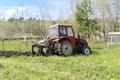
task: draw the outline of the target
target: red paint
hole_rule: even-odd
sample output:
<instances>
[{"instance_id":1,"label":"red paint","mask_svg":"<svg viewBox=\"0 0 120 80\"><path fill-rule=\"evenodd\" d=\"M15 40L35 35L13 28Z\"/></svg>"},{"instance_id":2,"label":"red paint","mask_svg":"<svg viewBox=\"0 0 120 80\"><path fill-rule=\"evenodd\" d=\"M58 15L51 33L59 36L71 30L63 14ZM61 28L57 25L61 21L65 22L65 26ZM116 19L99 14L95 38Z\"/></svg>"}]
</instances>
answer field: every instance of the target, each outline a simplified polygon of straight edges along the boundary
<instances>
[{"instance_id":1,"label":"red paint","mask_svg":"<svg viewBox=\"0 0 120 80\"><path fill-rule=\"evenodd\" d=\"M77 38L75 38L75 35L73 29L71 25L55 25L51 26L48 28L57 27L58 34L54 36L50 37L50 41L57 39L60 39L65 38L69 39L72 44L72 45L75 49L76 44L75 43ZM61 27L65 28L66 34L62 35L60 33L60 27ZM73 36L68 36L68 33L67 28L71 28L73 33ZM87 43L87 41L86 40L81 38L80 40L85 43Z\"/></svg>"},{"instance_id":2,"label":"red paint","mask_svg":"<svg viewBox=\"0 0 120 80\"><path fill-rule=\"evenodd\" d=\"M88 44L88 43L85 39L81 38L80 37L80 41L86 44ZM76 38L76 42L78 39L79 38Z\"/></svg>"}]
</instances>

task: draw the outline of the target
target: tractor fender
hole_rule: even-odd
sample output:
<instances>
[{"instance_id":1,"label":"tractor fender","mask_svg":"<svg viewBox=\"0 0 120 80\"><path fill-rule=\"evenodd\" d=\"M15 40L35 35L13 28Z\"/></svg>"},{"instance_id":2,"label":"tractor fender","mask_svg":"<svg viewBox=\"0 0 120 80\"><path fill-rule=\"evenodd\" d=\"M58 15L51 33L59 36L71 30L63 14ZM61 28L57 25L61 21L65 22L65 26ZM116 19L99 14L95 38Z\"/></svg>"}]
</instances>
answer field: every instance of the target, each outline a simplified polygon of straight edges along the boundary
<instances>
[{"instance_id":1,"label":"tractor fender","mask_svg":"<svg viewBox=\"0 0 120 80\"><path fill-rule=\"evenodd\" d=\"M59 43L63 41L63 40L67 40L71 42L68 38L60 38L58 41Z\"/></svg>"}]
</instances>

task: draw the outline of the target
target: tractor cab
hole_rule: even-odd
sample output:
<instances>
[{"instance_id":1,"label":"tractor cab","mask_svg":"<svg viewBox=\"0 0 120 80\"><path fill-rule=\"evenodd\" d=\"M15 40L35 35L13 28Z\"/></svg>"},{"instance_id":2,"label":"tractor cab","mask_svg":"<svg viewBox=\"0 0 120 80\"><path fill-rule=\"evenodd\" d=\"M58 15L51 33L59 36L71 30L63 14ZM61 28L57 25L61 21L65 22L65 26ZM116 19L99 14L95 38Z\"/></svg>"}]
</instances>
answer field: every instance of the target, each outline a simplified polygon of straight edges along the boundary
<instances>
[{"instance_id":1,"label":"tractor cab","mask_svg":"<svg viewBox=\"0 0 120 80\"><path fill-rule=\"evenodd\" d=\"M75 46L75 41L76 41L73 29L71 25L57 25L59 24L55 25L49 27L49 31L50 41L58 39L57 40L59 39L60 40L66 39L70 41L72 44L74 48Z\"/></svg>"}]
</instances>

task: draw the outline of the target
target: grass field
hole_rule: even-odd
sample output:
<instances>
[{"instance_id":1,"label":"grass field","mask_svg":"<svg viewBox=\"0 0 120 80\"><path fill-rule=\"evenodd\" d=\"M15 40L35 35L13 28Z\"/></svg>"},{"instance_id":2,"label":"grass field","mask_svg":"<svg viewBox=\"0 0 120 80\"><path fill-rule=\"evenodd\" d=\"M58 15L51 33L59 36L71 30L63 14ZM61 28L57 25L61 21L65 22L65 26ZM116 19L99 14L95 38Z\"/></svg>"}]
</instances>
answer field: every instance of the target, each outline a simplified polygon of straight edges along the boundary
<instances>
[{"instance_id":1,"label":"grass field","mask_svg":"<svg viewBox=\"0 0 120 80\"><path fill-rule=\"evenodd\" d=\"M29 40L25 42L24 40L8 40L4 42L5 51L6 49L7 51L14 50L18 50L16 51L29 49L31 48L31 40ZM3 47L1 41L0 44L0 50L3 50Z\"/></svg>"},{"instance_id":2,"label":"grass field","mask_svg":"<svg viewBox=\"0 0 120 80\"><path fill-rule=\"evenodd\" d=\"M87 56L79 54L80 55L75 55L67 57L56 56L56 55L51 56L47 57L41 56L33 56L35 57L29 56L24 56L5 58L7 57L0 57L0 80L119 80L120 78L120 45L113 45L107 46L107 45L103 43L98 43L100 44L92 44L90 45L94 53L88 56Z\"/></svg>"}]
</instances>

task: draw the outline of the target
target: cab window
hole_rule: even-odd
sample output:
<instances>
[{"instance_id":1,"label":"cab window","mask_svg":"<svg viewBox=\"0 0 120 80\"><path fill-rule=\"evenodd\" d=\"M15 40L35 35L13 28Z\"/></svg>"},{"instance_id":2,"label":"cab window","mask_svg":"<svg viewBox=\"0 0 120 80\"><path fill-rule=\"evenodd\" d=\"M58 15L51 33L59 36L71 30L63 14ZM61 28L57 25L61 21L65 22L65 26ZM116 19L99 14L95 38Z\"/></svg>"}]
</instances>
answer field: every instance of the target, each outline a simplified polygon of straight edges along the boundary
<instances>
[{"instance_id":1,"label":"cab window","mask_svg":"<svg viewBox=\"0 0 120 80\"><path fill-rule=\"evenodd\" d=\"M68 36L73 36L73 32L71 27L69 27L67 28Z\"/></svg>"},{"instance_id":2,"label":"cab window","mask_svg":"<svg viewBox=\"0 0 120 80\"><path fill-rule=\"evenodd\" d=\"M60 27L60 35L66 35L66 28L64 27Z\"/></svg>"},{"instance_id":3,"label":"cab window","mask_svg":"<svg viewBox=\"0 0 120 80\"><path fill-rule=\"evenodd\" d=\"M57 27L53 27L52 29L51 27L49 33L50 37L55 36L57 35L58 31L57 32Z\"/></svg>"}]
</instances>

